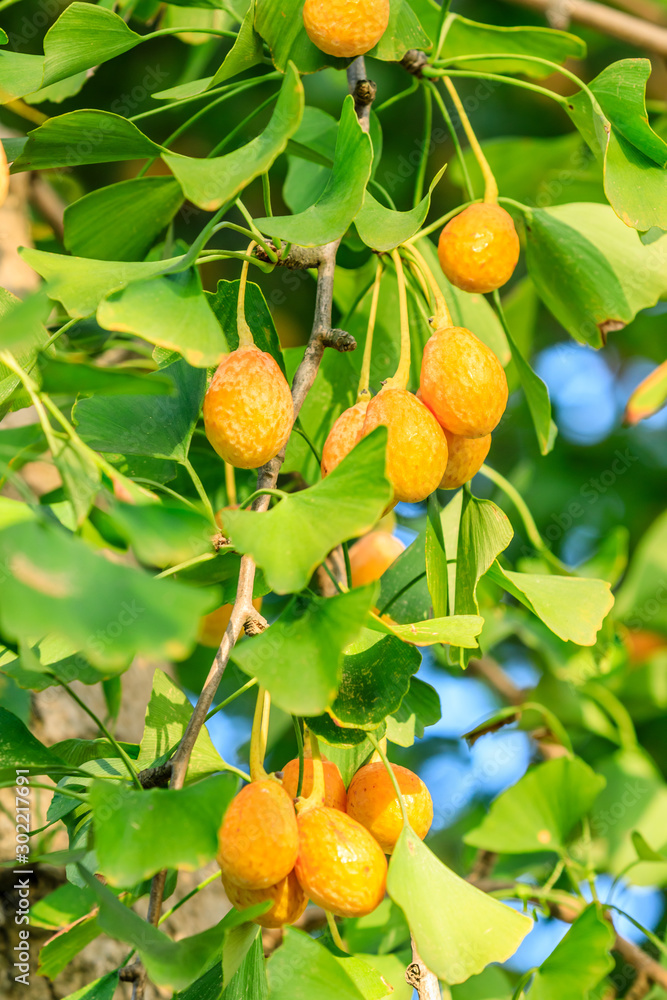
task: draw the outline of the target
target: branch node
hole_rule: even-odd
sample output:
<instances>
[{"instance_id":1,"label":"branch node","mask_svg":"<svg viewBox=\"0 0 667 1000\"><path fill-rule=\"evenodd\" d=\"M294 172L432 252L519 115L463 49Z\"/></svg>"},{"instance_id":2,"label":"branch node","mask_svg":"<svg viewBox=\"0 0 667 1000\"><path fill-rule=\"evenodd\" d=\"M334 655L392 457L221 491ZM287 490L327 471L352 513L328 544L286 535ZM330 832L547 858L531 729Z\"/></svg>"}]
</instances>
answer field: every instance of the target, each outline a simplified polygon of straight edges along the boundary
<instances>
[{"instance_id":1,"label":"branch node","mask_svg":"<svg viewBox=\"0 0 667 1000\"><path fill-rule=\"evenodd\" d=\"M119 980L122 982L136 982L139 978L141 974L141 966L138 962L120 969L119 974Z\"/></svg>"},{"instance_id":2,"label":"branch node","mask_svg":"<svg viewBox=\"0 0 667 1000\"><path fill-rule=\"evenodd\" d=\"M138 774L138 778L143 788L147 789L159 787L160 788L168 788L172 773L172 762L168 761L160 765L147 768L143 770Z\"/></svg>"},{"instance_id":3,"label":"branch node","mask_svg":"<svg viewBox=\"0 0 667 1000\"><path fill-rule=\"evenodd\" d=\"M342 353L353 351L358 347L355 339L352 335L345 331L340 329L330 329L322 335L322 342L325 347L330 347Z\"/></svg>"},{"instance_id":4,"label":"branch node","mask_svg":"<svg viewBox=\"0 0 667 1000\"><path fill-rule=\"evenodd\" d=\"M406 53L400 63L406 71L418 78L422 78L423 69L429 64L428 56L422 51L418 49L409 49Z\"/></svg>"},{"instance_id":5,"label":"branch node","mask_svg":"<svg viewBox=\"0 0 667 1000\"><path fill-rule=\"evenodd\" d=\"M355 110L359 113L360 109L364 108L372 104L375 99L377 92L377 86L375 82L366 79L362 79L357 82L353 92L355 104Z\"/></svg>"},{"instance_id":6,"label":"branch node","mask_svg":"<svg viewBox=\"0 0 667 1000\"><path fill-rule=\"evenodd\" d=\"M303 270L317 268L321 262L322 248L318 246L314 247L303 247L293 244L288 254L283 256L285 247L277 245L268 239L267 244L277 256L277 260L273 261L262 247L258 246L253 249L253 256L264 263L273 263L277 266L293 270Z\"/></svg>"},{"instance_id":7,"label":"branch node","mask_svg":"<svg viewBox=\"0 0 667 1000\"><path fill-rule=\"evenodd\" d=\"M268 628L269 623L264 617L255 610L253 609L249 612L244 624L244 631L247 636L254 636L260 634Z\"/></svg>"}]
</instances>

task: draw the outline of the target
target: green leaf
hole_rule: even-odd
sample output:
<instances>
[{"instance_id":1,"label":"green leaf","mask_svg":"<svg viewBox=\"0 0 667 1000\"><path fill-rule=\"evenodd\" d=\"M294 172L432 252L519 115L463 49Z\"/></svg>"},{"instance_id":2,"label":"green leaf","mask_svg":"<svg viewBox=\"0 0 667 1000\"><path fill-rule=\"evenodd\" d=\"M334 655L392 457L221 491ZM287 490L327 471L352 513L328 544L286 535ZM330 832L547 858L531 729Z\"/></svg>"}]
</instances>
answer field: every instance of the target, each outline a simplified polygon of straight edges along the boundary
<instances>
[{"instance_id":1,"label":"green leaf","mask_svg":"<svg viewBox=\"0 0 667 1000\"><path fill-rule=\"evenodd\" d=\"M40 291L22 301L4 288L0 288L0 349L9 350L21 357L33 351L43 343L47 336L44 325L50 310L49 302L45 294ZM3 372L9 370L3 366Z\"/></svg>"},{"instance_id":2,"label":"green leaf","mask_svg":"<svg viewBox=\"0 0 667 1000\"><path fill-rule=\"evenodd\" d=\"M110 395L167 395L173 392L173 385L168 379L159 375L150 378L126 368L88 365L79 360L71 361L50 358L41 354L38 359L42 391L53 394L76 395L80 394L89 395L95 394Z\"/></svg>"},{"instance_id":3,"label":"green leaf","mask_svg":"<svg viewBox=\"0 0 667 1000\"><path fill-rule=\"evenodd\" d=\"M667 512L663 512L654 520L640 540L634 553L627 573L617 595L616 616L634 630L650 627L664 631L667 630L667 605L655 599L658 594L662 598L667 562Z\"/></svg>"},{"instance_id":4,"label":"green leaf","mask_svg":"<svg viewBox=\"0 0 667 1000\"><path fill-rule=\"evenodd\" d=\"M628 58L609 64L588 86L595 96L605 116L625 139L662 168L667 167L667 144L650 126L645 104L646 85L652 71L651 62L645 58ZM583 103L582 95L574 95L573 104Z\"/></svg>"},{"instance_id":5,"label":"green leaf","mask_svg":"<svg viewBox=\"0 0 667 1000\"><path fill-rule=\"evenodd\" d=\"M259 349L272 355L285 374L285 365L283 354L272 316L261 288L253 282L248 282L246 286L245 303L245 316L252 333L255 344ZM239 345L237 325L237 310L240 281L219 280L216 292L205 292L208 303L223 330L230 351L236 350Z\"/></svg>"},{"instance_id":6,"label":"green leaf","mask_svg":"<svg viewBox=\"0 0 667 1000\"><path fill-rule=\"evenodd\" d=\"M154 672L152 693L146 712L145 727L137 760L137 768L140 770L167 759L182 739L192 714L192 706L184 692L179 689L163 671L158 669ZM215 749L205 725L198 736L188 765L187 780L193 782L226 768L226 764Z\"/></svg>"},{"instance_id":7,"label":"green leaf","mask_svg":"<svg viewBox=\"0 0 667 1000\"><path fill-rule=\"evenodd\" d=\"M109 884L115 886L130 887L166 868L189 871L195 871L214 859L218 848L218 831L225 811L237 788L238 780L232 775L217 775L180 790L157 788L138 791L126 785L98 781L91 786L90 797L95 835L95 846L99 864Z\"/></svg>"},{"instance_id":8,"label":"green leaf","mask_svg":"<svg viewBox=\"0 0 667 1000\"><path fill-rule=\"evenodd\" d=\"M495 559L509 544L513 536L513 531L509 520L502 510L491 501L478 499L464 490L459 531L456 568L455 610L457 615L474 615L479 613L479 605L477 597L477 587L480 580L493 564ZM462 666L467 665L468 655L461 651L459 657Z\"/></svg>"},{"instance_id":9,"label":"green leaf","mask_svg":"<svg viewBox=\"0 0 667 1000\"><path fill-rule=\"evenodd\" d=\"M429 40L418 19L407 0L392 0L390 7L389 23L382 37L375 47L368 52L367 56L390 62L399 62L409 49L424 49L429 47Z\"/></svg>"},{"instance_id":10,"label":"green leaf","mask_svg":"<svg viewBox=\"0 0 667 1000\"><path fill-rule=\"evenodd\" d=\"M263 62L263 47L261 38L254 29L254 2L251 2L243 20L236 39L232 47L225 57L222 64L209 83L209 87L214 87L221 84L244 71Z\"/></svg>"},{"instance_id":11,"label":"green leaf","mask_svg":"<svg viewBox=\"0 0 667 1000\"><path fill-rule=\"evenodd\" d=\"M356 227L363 242L377 251L386 252L393 249L412 237L422 226L428 214L432 193L445 171L446 164L438 172L433 179L428 192L416 207L408 211L402 212L389 209L382 205L367 191L365 195L363 205L355 220Z\"/></svg>"},{"instance_id":12,"label":"green leaf","mask_svg":"<svg viewBox=\"0 0 667 1000\"><path fill-rule=\"evenodd\" d=\"M464 842L482 849L511 854L532 853L548 850L559 851L564 848L575 826L591 809L599 793L606 785L605 779L596 773L580 758L560 757L533 767L515 784L501 794L492 802L489 812L479 825L464 835Z\"/></svg>"},{"instance_id":13,"label":"green leaf","mask_svg":"<svg viewBox=\"0 0 667 1000\"><path fill-rule=\"evenodd\" d=\"M327 758L335 763L338 767L344 782L347 787L359 767L369 760L374 751L373 747L366 734L362 733L364 739L359 743L352 746L346 746L327 743L325 754ZM317 719L330 719L329 715L323 715ZM376 739L381 730L375 732ZM314 730L320 739L318 730ZM309 727L312 720L307 720Z\"/></svg>"},{"instance_id":14,"label":"green leaf","mask_svg":"<svg viewBox=\"0 0 667 1000\"><path fill-rule=\"evenodd\" d=\"M663 362L646 377L632 393L626 405L625 420L628 424L633 425L653 415L667 404L667 362Z\"/></svg>"},{"instance_id":15,"label":"green leaf","mask_svg":"<svg viewBox=\"0 0 667 1000\"><path fill-rule=\"evenodd\" d=\"M125 395L119 399L102 396L80 399L74 407L73 418L82 439L97 451L109 453L146 455L183 462L187 457L190 443L201 409L206 387L206 375L204 369L191 367L186 361L177 361L145 377L144 382L156 379L160 382L168 380L173 387L173 394L168 396L144 395Z\"/></svg>"},{"instance_id":16,"label":"green leaf","mask_svg":"<svg viewBox=\"0 0 667 1000\"><path fill-rule=\"evenodd\" d=\"M291 216L280 216L256 219L255 223L259 229L269 234L303 246L322 245L343 236L363 205L365 188L370 176L373 153L370 137L361 127L354 110L354 99L349 95L345 99L341 116L332 171L331 175L321 196L314 205L302 212Z\"/></svg>"},{"instance_id":17,"label":"green leaf","mask_svg":"<svg viewBox=\"0 0 667 1000\"><path fill-rule=\"evenodd\" d=\"M425 727L433 725L441 719L441 709L440 698L436 690L432 686L413 676L410 682L410 687L398 710L387 718L387 738L392 742L404 747L409 747L413 745L416 738L423 738Z\"/></svg>"},{"instance_id":18,"label":"green leaf","mask_svg":"<svg viewBox=\"0 0 667 1000\"><path fill-rule=\"evenodd\" d=\"M553 449L558 430L551 416L551 406L548 388L544 382L535 372L524 356L520 348L514 339L508 327L505 332L514 364L526 398L541 453L544 457Z\"/></svg>"},{"instance_id":19,"label":"green leaf","mask_svg":"<svg viewBox=\"0 0 667 1000\"><path fill-rule=\"evenodd\" d=\"M536 1000L561 1000L566 996L576 996L586 1000L591 996L591 992L614 967L614 961L610 954L615 938L613 927L596 904L592 904L586 908L572 925L565 936L538 969L532 982L529 995Z\"/></svg>"},{"instance_id":20,"label":"green leaf","mask_svg":"<svg viewBox=\"0 0 667 1000\"><path fill-rule=\"evenodd\" d=\"M407 549L394 561L381 577L381 587L378 605L381 614L388 614L393 621L410 624L428 619L432 609L432 600L428 590L425 560L425 530L423 530Z\"/></svg>"},{"instance_id":21,"label":"green leaf","mask_svg":"<svg viewBox=\"0 0 667 1000\"><path fill-rule=\"evenodd\" d=\"M453 987L451 991L452 1000L511 1000L514 991L507 975L499 968L495 966L489 966L482 973L467 980L465 984Z\"/></svg>"},{"instance_id":22,"label":"green leaf","mask_svg":"<svg viewBox=\"0 0 667 1000\"><path fill-rule=\"evenodd\" d=\"M287 927L282 946L274 952L268 963L267 972L271 1000L311 1000L315 997L319 1000L361 1000L365 996L345 970L344 960L340 961L324 946L301 931Z\"/></svg>"},{"instance_id":23,"label":"green leaf","mask_svg":"<svg viewBox=\"0 0 667 1000\"><path fill-rule=\"evenodd\" d=\"M101 302L97 311L98 322L106 329L134 334L156 345L177 351L192 365L201 368L216 366L228 350L225 338L203 292L200 275L196 267L182 272L134 282L122 290L111 293Z\"/></svg>"},{"instance_id":24,"label":"green leaf","mask_svg":"<svg viewBox=\"0 0 667 1000\"><path fill-rule=\"evenodd\" d=\"M331 706L331 712L341 726L363 729L374 729L390 714L398 709L409 688L411 676L419 669L421 657L417 650L393 636L379 637L365 628L360 635L345 650L339 692Z\"/></svg>"},{"instance_id":25,"label":"green leaf","mask_svg":"<svg viewBox=\"0 0 667 1000\"><path fill-rule=\"evenodd\" d=\"M614 603L614 597L607 581L569 576L526 574L506 570L496 562L489 570L489 578L509 592L541 619L551 631L565 641L572 641L581 646L595 646L597 634Z\"/></svg>"},{"instance_id":26,"label":"green leaf","mask_svg":"<svg viewBox=\"0 0 667 1000\"><path fill-rule=\"evenodd\" d=\"M122 160L151 158L159 155L162 147L154 143L127 119L109 112L93 110L78 110L51 118L28 134L28 141L12 166L12 172L17 172L83 164L111 162ZM89 9L102 10L86 3Z\"/></svg>"},{"instance_id":27,"label":"green leaf","mask_svg":"<svg viewBox=\"0 0 667 1000\"><path fill-rule=\"evenodd\" d=\"M19 644L19 656L8 650L0 657L0 671L13 678L21 687L40 691L56 684L61 680L69 683L75 680L85 684L96 684L106 678L115 676L129 667L129 658L114 666L105 666L98 669L89 664L85 657L79 652L76 644L54 635L48 635L35 642L21 638Z\"/></svg>"},{"instance_id":28,"label":"green leaf","mask_svg":"<svg viewBox=\"0 0 667 1000\"><path fill-rule=\"evenodd\" d=\"M240 966L226 986L220 1000L268 1000L268 984L266 974L266 964L263 951L261 936L259 932ZM199 997L195 1000L208 1000L204 997ZM217 995L210 1000L218 1000Z\"/></svg>"},{"instance_id":29,"label":"green leaf","mask_svg":"<svg viewBox=\"0 0 667 1000\"><path fill-rule=\"evenodd\" d=\"M106 975L82 987L74 993L67 996L64 1000L112 1000L118 984L118 971L114 970Z\"/></svg>"},{"instance_id":30,"label":"green leaf","mask_svg":"<svg viewBox=\"0 0 667 1000\"><path fill-rule=\"evenodd\" d=\"M317 716L306 716L305 721L311 731L323 742L328 745L327 755L331 757L331 752L336 750L346 753L355 753L354 760L363 761L372 754L372 745L368 739L366 730L352 728L343 728L327 711L325 713ZM374 730L375 739L381 739L385 733L385 726L382 724Z\"/></svg>"},{"instance_id":31,"label":"green leaf","mask_svg":"<svg viewBox=\"0 0 667 1000\"><path fill-rule=\"evenodd\" d=\"M638 234L618 219L608 206L590 203L557 206L549 209L531 209L526 221L528 271L544 303L575 339L598 348L605 343L607 333L619 329L631 321L641 309L654 305L667 289L667 280L662 262L666 237L644 246Z\"/></svg>"},{"instance_id":32,"label":"green leaf","mask_svg":"<svg viewBox=\"0 0 667 1000\"><path fill-rule=\"evenodd\" d=\"M398 624L372 616L367 623L369 628L396 636L405 642L425 646L441 643L447 643L468 648L477 648L477 637L482 631L484 619L477 615L455 615L442 618L435 618L413 623Z\"/></svg>"},{"instance_id":33,"label":"green leaf","mask_svg":"<svg viewBox=\"0 0 667 1000\"><path fill-rule=\"evenodd\" d=\"M73 738L64 740L52 745L51 749L73 766L79 766L88 761L109 758L116 758L120 756L118 750L106 738L99 738L91 740ZM136 759L139 748L138 744L130 743L125 743L121 741L119 745L128 755L132 759Z\"/></svg>"},{"instance_id":34,"label":"green leaf","mask_svg":"<svg viewBox=\"0 0 667 1000\"><path fill-rule=\"evenodd\" d=\"M45 252L29 248L22 248L21 255L26 262L45 279L47 292L51 298L60 301L70 315L75 318L83 319L96 313L98 305L105 296L126 286L130 283L143 280L165 272L173 266L178 266L183 258L179 257L163 260L140 262L122 262L95 260Z\"/></svg>"},{"instance_id":35,"label":"green leaf","mask_svg":"<svg viewBox=\"0 0 667 1000\"><path fill-rule=\"evenodd\" d=\"M87 890L83 890L69 883L65 883L57 888L52 892L33 903L30 908L30 925L46 928L58 928L84 917L93 907L96 898Z\"/></svg>"},{"instance_id":36,"label":"green leaf","mask_svg":"<svg viewBox=\"0 0 667 1000\"><path fill-rule=\"evenodd\" d=\"M390 861L387 888L390 896L404 912L420 955L427 967L448 984L461 983L493 962L504 962L513 954L532 927L532 920L492 898L458 876L443 864L417 836L409 826L404 828Z\"/></svg>"},{"instance_id":37,"label":"green leaf","mask_svg":"<svg viewBox=\"0 0 667 1000\"><path fill-rule=\"evenodd\" d=\"M5 104L22 97L39 89L43 76L43 69L44 61L42 56L8 51L0 51L0 103Z\"/></svg>"},{"instance_id":38,"label":"green leaf","mask_svg":"<svg viewBox=\"0 0 667 1000\"><path fill-rule=\"evenodd\" d=\"M52 980L61 973L64 969L80 951L99 936L101 929L96 918L92 916L77 923L72 927L65 930L49 940L40 948L39 957L38 974Z\"/></svg>"},{"instance_id":39,"label":"green leaf","mask_svg":"<svg viewBox=\"0 0 667 1000\"><path fill-rule=\"evenodd\" d=\"M100 906L98 921L102 929L113 938L135 947L146 968L150 980L159 986L165 986L173 990L184 989L202 974L231 932L268 908L266 903L245 910L242 914L233 910L219 923L203 932L174 942L165 934L148 923L121 902L87 870L79 866L79 871L86 884L95 892Z\"/></svg>"},{"instance_id":40,"label":"green leaf","mask_svg":"<svg viewBox=\"0 0 667 1000\"><path fill-rule=\"evenodd\" d=\"M101 486L101 471L88 452L78 442L69 440L59 441L52 454L53 460L60 474L66 497L70 500L74 514L76 527L80 527L86 519Z\"/></svg>"},{"instance_id":41,"label":"green leaf","mask_svg":"<svg viewBox=\"0 0 667 1000\"><path fill-rule=\"evenodd\" d=\"M310 40L303 25L303 12L304 0L284 0L279 4L272 0L255 0L255 29L268 45L275 68L285 73L292 63L300 73L312 73L326 66L345 68L351 60L324 55Z\"/></svg>"},{"instance_id":42,"label":"green leaf","mask_svg":"<svg viewBox=\"0 0 667 1000\"><path fill-rule=\"evenodd\" d=\"M0 780L4 782L16 778L17 766L35 775L46 774L50 775L70 771L70 767L65 761L35 738L22 721L6 709L0 707Z\"/></svg>"},{"instance_id":43,"label":"green leaf","mask_svg":"<svg viewBox=\"0 0 667 1000\"><path fill-rule=\"evenodd\" d=\"M131 49L142 41L141 36L130 29L121 17L107 9L86 3L74 2L67 7L46 34L44 41L44 77L41 86L47 86L113 58Z\"/></svg>"},{"instance_id":44,"label":"green leaf","mask_svg":"<svg viewBox=\"0 0 667 1000\"><path fill-rule=\"evenodd\" d=\"M146 253L162 230L166 227L183 203L183 194L179 184L172 178L150 176L130 179L95 190L69 205L65 211L65 246L75 256L109 260L135 261ZM114 219L114 225L109 225L109 219Z\"/></svg>"},{"instance_id":45,"label":"green leaf","mask_svg":"<svg viewBox=\"0 0 667 1000\"><path fill-rule=\"evenodd\" d=\"M608 200L614 211L627 226L643 231L656 227L667 230L667 210L664 193L667 189L667 176L664 169L629 142L623 135L607 118L602 110L594 92L582 90L579 94L570 97L565 107L580 133L603 167L604 189Z\"/></svg>"},{"instance_id":46,"label":"green leaf","mask_svg":"<svg viewBox=\"0 0 667 1000\"><path fill-rule=\"evenodd\" d=\"M631 839L639 860L651 862L664 863L667 859L667 855L653 849L638 830L633 830L631 834Z\"/></svg>"},{"instance_id":47,"label":"green leaf","mask_svg":"<svg viewBox=\"0 0 667 1000\"><path fill-rule=\"evenodd\" d=\"M442 50L443 58L450 59L470 55L486 55L488 59L476 60L466 63L464 59L456 63L456 68L470 68L481 71L520 74L536 78L548 76L551 72L551 68L522 59L499 59L493 57L500 55L535 56L563 64L569 57L582 58L586 53L586 43L574 34L541 27L526 26L510 27L475 22L456 14L449 14L443 27L444 43Z\"/></svg>"},{"instance_id":48,"label":"green leaf","mask_svg":"<svg viewBox=\"0 0 667 1000\"><path fill-rule=\"evenodd\" d=\"M51 633L70 640L93 665L124 667L128 658L140 651L170 658L187 655L194 643L198 619L211 609L211 596L168 580L157 580L129 567L113 563L92 551L81 539L68 535L58 526L31 520L0 531L0 559L11 571L0 580L0 627L6 636L14 638Z\"/></svg>"},{"instance_id":49,"label":"green leaf","mask_svg":"<svg viewBox=\"0 0 667 1000\"><path fill-rule=\"evenodd\" d=\"M225 527L237 551L250 555L263 570L271 589L280 594L298 592L307 585L314 571L334 547L351 538L359 536L378 520L391 497L391 488L384 475L386 430L379 428L360 442L328 477L314 486L286 497L268 512L230 511L225 513Z\"/></svg>"},{"instance_id":50,"label":"green leaf","mask_svg":"<svg viewBox=\"0 0 667 1000\"><path fill-rule=\"evenodd\" d=\"M247 144L224 156L202 159L198 159L165 152L163 158L179 182L187 199L207 211L214 211L233 199L255 178L268 171L275 160L285 149L288 141L298 127L303 113L304 101L303 85L294 67L290 65L285 76L277 103L269 123L260 135Z\"/></svg>"},{"instance_id":51,"label":"green leaf","mask_svg":"<svg viewBox=\"0 0 667 1000\"><path fill-rule=\"evenodd\" d=\"M148 503L139 505L115 503L111 510L111 514L120 531L131 545L139 561L162 568L175 565L212 550L211 540L212 528L208 519L197 511L168 501L158 503Z\"/></svg>"},{"instance_id":52,"label":"green leaf","mask_svg":"<svg viewBox=\"0 0 667 1000\"><path fill-rule=\"evenodd\" d=\"M277 621L262 634L238 645L233 651L233 661L246 673L258 679L260 684L269 691L276 706L295 715L315 715L324 711L331 703L339 688L344 649L359 633L374 597L374 587L364 587L327 599L316 597L295 599Z\"/></svg>"}]
</instances>

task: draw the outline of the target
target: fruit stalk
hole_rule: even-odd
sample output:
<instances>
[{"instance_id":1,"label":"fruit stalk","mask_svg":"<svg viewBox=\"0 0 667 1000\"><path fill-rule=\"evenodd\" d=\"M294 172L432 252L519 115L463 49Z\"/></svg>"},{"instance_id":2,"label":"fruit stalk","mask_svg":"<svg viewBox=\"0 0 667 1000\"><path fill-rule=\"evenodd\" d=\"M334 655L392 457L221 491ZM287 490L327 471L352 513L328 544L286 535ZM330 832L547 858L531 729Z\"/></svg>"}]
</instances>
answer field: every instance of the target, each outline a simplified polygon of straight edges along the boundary
<instances>
[{"instance_id":1,"label":"fruit stalk","mask_svg":"<svg viewBox=\"0 0 667 1000\"><path fill-rule=\"evenodd\" d=\"M380 743L370 731L368 737L376 752L379 756L391 780L393 786L401 809L404 825L408 827L410 826L406 804L404 799L396 776Z\"/></svg>"},{"instance_id":2,"label":"fruit stalk","mask_svg":"<svg viewBox=\"0 0 667 1000\"><path fill-rule=\"evenodd\" d=\"M435 309L432 323L436 330L446 327L451 327L453 324L445 298L428 264L422 254L413 244L403 248L415 262L430 288L434 299Z\"/></svg>"},{"instance_id":3,"label":"fruit stalk","mask_svg":"<svg viewBox=\"0 0 667 1000\"><path fill-rule=\"evenodd\" d=\"M245 312L245 299L249 266L250 261L247 259L243 263L240 281L237 308L237 331L239 340L238 347L243 347L254 346L254 340L252 332L247 322ZM257 244L254 241L249 244L247 251L248 258L249 258Z\"/></svg>"},{"instance_id":4,"label":"fruit stalk","mask_svg":"<svg viewBox=\"0 0 667 1000\"><path fill-rule=\"evenodd\" d=\"M308 730L310 747L312 756L313 776L313 783L311 792L306 799L302 800L297 806L298 811L316 806L322 806L325 796L325 781L323 764L318 740L315 734L310 730Z\"/></svg>"},{"instance_id":5,"label":"fruit stalk","mask_svg":"<svg viewBox=\"0 0 667 1000\"><path fill-rule=\"evenodd\" d=\"M485 187L484 196L484 202L495 204L498 198L498 188L494 175L478 141L459 96L450 78L446 76L442 78L459 116L471 148L483 175Z\"/></svg>"},{"instance_id":6,"label":"fruit stalk","mask_svg":"<svg viewBox=\"0 0 667 1000\"><path fill-rule=\"evenodd\" d=\"M370 381L370 370L374 330L376 321L383 266L378 258L375 278L373 286L366 341L365 343L357 397L357 403L370 399L369 385Z\"/></svg>"},{"instance_id":7,"label":"fruit stalk","mask_svg":"<svg viewBox=\"0 0 667 1000\"><path fill-rule=\"evenodd\" d=\"M270 694L261 686L258 691L251 736L249 760L251 781L265 780L268 776L263 765L267 744L270 713Z\"/></svg>"},{"instance_id":8,"label":"fruit stalk","mask_svg":"<svg viewBox=\"0 0 667 1000\"><path fill-rule=\"evenodd\" d=\"M385 387L399 388L405 390L409 382L410 372L411 352L408 309L405 276L402 261L398 250L392 250L391 255L396 269L398 288L400 323L400 352L399 363L395 375L385 382Z\"/></svg>"}]
</instances>

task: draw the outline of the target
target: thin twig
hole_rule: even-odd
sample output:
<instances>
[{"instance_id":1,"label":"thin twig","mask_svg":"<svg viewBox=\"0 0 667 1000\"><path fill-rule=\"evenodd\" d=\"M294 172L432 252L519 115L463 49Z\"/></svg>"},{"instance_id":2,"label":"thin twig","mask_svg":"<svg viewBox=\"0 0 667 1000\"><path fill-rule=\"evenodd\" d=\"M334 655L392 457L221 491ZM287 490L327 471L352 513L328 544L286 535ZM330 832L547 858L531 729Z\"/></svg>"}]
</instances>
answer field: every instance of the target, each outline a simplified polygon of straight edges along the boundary
<instances>
[{"instance_id":1,"label":"thin twig","mask_svg":"<svg viewBox=\"0 0 667 1000\"><path fill-rule=\"evenodd\" d=\"M428 969L419 955L415 942L413 937L412 942L412 949L413 961L406 971L406 982L416 989L420 1000L441 1000L441 992L439 982L436 976Z\"/></svg>"},{"instance_id":2,"label":"thin twig","mask_svg":"<svg viewBox=\"0 0 667 1000\"><path fill-rule=\"evenodd\" d=\"M558 11L563 17L595 29L602 33L622 40L634 46L663 55L667 55L667 29L614 9L593 0L563 0L558 6ZM504 0L542 13L547 16L555 7L553 0Z\"/></svg>"}]
</instances>

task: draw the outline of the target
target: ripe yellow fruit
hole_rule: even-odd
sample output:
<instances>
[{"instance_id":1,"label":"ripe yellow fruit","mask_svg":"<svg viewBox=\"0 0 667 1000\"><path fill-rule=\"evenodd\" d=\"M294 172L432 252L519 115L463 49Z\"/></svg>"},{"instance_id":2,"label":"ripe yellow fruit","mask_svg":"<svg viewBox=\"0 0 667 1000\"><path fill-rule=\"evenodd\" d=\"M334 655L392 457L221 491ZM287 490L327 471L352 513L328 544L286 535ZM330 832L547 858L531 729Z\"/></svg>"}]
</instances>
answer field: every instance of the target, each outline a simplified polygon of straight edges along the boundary
<instances>
[{"instance_id":1,"label":"ripe yellow fruit","mask_svg":"<svg viewBox=\"0 0 667 1000\"><path fill-rule=\"evenodd\" d=\"M478 438L469 438L453 434L445 429L449 452L448 464L439 488L449 490L456 489L472 479L477 473L487 457L491 444L491 434Z\"/></svg>"},{"instance_id":2,"label":"ripe yellow fruit","mask_svg":"<svg viewBox=\"0 0 667 1000\"><path fill-rule=\"evenodd\" d=\"M206 434L215 451L228 463L238 468L258 468L276 456L287 442L293 422L293 404L289 387L278 365L271 355L253 346L239 348L226 356L218 367L205 397L203 411Z\"/></svg>"},{"instance_id":3,"label":"ripe yellow fruit","mask_svg":"<svg viewBox=\"0 0 667 1000\"><path fill-rule=\"evenodd\" d=\"M228 899L237 910L242 910L269 900L273 900L273 906L267 911L254 919L254 922L265 928L279 928L285 925L294 923L305 911L308 900L299 883L293 870L276 885L257 890L243 889L223 878L223 883Z\"/></svg>"},{"instance_id":4,"label":"ripe yellow fruit","mask_svg":"<svg viewBox=\"0 0 667 1000\"><path fill-rule=\"evenodd\" d=\"M306 894L314 903L339 916L350 917L362 916L372 912L383 899L385 891L387 868L386 860L378 844L364 827L345 813L321 805L304 809L298 816L299 838L299 854L295 869L298 880Z\"/></svg>"},{"instance_id":5,"label":"ripe yellow fruit","mask_svg":"<svg viewBox=\"0 0 667 1000\"><path fill-rule=\"evenodd\" d=\"M443 431L432 412L411 393L401 388L385 387L370 401L366 415L363 433L367 435L378 426L385 425L388 429L388 439L386 455L386 474L394 487L394 501L417 502L425 499L437 488L444 474L448 457L447 442Z\"/></svg>"},{"instance_id":6,"label":"ripe yellow fruit","mask_svg":"<svg viewBox=\"0 0 667 1000\"><path fill-rule=\"evenodd\" d=\"M363 428L368 402L362 401L345 410L334 423L325 442L322 455L321 469L323 477L329 474L349 453L362 437Z\"/></svg>"},{"instance_id":7,"label":"ripe yellow fruit","mask_svg":"<svg viewBox=\"0 0 667 1000\"><path fill-rule=\"evenodd\" d=\"M4 204L8 194L10 177L8 163L4 148L1 142L0 144L0 207Z\"/></svg>"},{"instance_id":8,"label":"ripe yellow fruit","mask_svg":"<svg viewBox=\"0 0 667 1000\"><path fill-rule=\"evenodd\" d=\"M363 586L379 579L388 568L405 549L404 544L397 538L389 532L378 530L368 533L353 544L349 550L349 555L353 587Z\"/></svg>"},{"instance_id":9,"label":"ripe yellow fruit","mask_svg":"<svg viewBox=\"0 0 667 1000\"><path fill-rule=\"evenodd\" d=\"M225 604L200 619L197 636L198 643L209 648L218 648L230 620L233 607L231 604ZM252 602L254 608L260 613L262 605L262 598L256 598Z\"/></svg>"},{"instance_id":10,"label":"ripe yellow fruit","mask_svg":"<svg viewBox=\"0 0 667 1000\"><path fill-rule=\"evenodd\" d=\"M442 427L454 434L472 438L485 437L497 426L506 408L508 397L508 388L505 373L494 352L468 330L460 327L447 327L434 332L424 348L421 371L421 394L423 401Z\"/></svg>"},{"instance_id":11,"label":"ripe yellow fruit","mask_svg":"<svg viewBox=\"0 0 667 1000\"><path fill-rule=\"evenodd\" d=\"M393 784L382 761L365 765L353 777L348 793L348 813L369 831L386 854L392 854L403 827L402 811ZM410 824L420 839L424 839L430 828L433 818L433 806L431 796L424 782L413 772L399 765L391 765L405 801Z\"/></svg>"},{"instance_id":12,"label":"ripe yellow fruit","mask_svg":"<svg viewBox=\"0 0 667 1000\"><path fill-rule=\"evenodd\" d=\"M327 54L339 57L354 57L365 54L377 44L387 28L389 22L390 6L389 0L306 0L303 10L303 18L305 29L310 39L319 49Z\"/></svg>"},{"instance_id":13,"label":"ripe yellow fruit","mask_svg":"<svg viewBox=\"0 0 667 1000\"><path fill-rule=\"evenodd\" d=\"M263 780L247 784L232 801L224 817L219 833L219 848L217 860L225 879L243 889L267 889L276 885L289 874L295 864L298 852L298 832L293 802L277 780Z\"/></svg>"},{"instance_id":14,"label":"ripe yellow fruit","mask_svg":"<svg viewBox=\"0 0 667 1000\"><path fill-rule=\"evenodd\" d=\"M325 785L324 806L346 812L346 792L344 783L337 765L331 761L323 760L324 780ZM299 762L297 758L288 762L283 769L283 787L292 800L296 798L298 784ZM304 775L301 796L305 798L311 794L313 785L313 759L305 759L304 764Z\"/></svg>"},{"instance_id":15,"label":"ripe yellow fruit","mask_svg":"<svg viewBox=\"0 0 667 1000\"><path fill-rule=\"evenodd\" d=\"M438 255L442 269L449 281L460 289L470 292L487 293L499 288L510 279L518 262L520 247L519 239L511 216L500 205L483 203L471 205L447 223L441 233L438 246Z\"/></svg>"}]
</instances>

